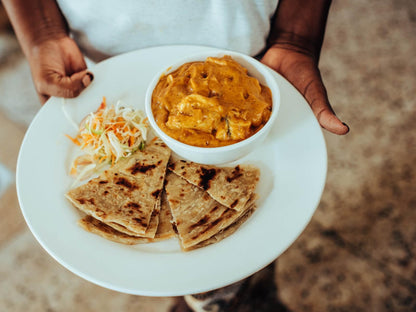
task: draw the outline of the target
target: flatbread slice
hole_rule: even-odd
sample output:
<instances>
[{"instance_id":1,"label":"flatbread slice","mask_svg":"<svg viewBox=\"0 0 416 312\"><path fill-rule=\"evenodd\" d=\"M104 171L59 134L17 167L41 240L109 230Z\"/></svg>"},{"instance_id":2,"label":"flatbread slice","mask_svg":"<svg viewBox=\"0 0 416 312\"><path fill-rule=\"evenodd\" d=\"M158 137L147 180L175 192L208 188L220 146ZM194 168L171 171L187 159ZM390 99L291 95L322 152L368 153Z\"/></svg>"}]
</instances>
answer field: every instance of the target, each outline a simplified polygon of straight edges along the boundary
<instances>
[{"instance_id":1,"label":"flatbread slice","mask_svg":"<svg viewBox=\"0 0 416 312\"><path fill-rule=\"evenodd\" d=\"M69 191L66 196L72 203L75 207L101 221L112 225L116 224L126 229L137 236L145 236L150 224L151 217L158 204L163 187L166 168L171 152L169 148L159 139L155 139L152 143L148 145L144 151L139 151L130 157L120 161L117 165L106 171L97 178L91 180L85 184Z\"/></svg>"},{"instance_id":2,"label":"flatbread slice","mask_svg":"<svg viewBox=\"0 0 416 312\"><path fill-rule=\"evenodd\" d=\"M88 215L78 221L78 224L87 231L98 235L109 240L119 243L130 245L146 243L156 242L168 239L173 237L176 235L173 229L171 221L172 216L171 215L169 207L166 201L166 195L165 198L162 202L160 213L157 218L158 218L158 227L154 238L133 236L122 232L117 230L111 226L100 221Z\"/></svg>"},{"instance_id":3,"label":"flatbread slice","mask_svg":"<svg viewBox=\"0 0 416 312\"><path fill-rule=\"evenodd\" d=\"M112 227L100 221L89 215L87 215L78 221L78 223L81 227L87 231L98 235L109 240L119 243L130 245L138 244L143 243L147 243L151 242L151 238L146 238L128 235L128 234L118 231Z\"/></svg>"},{"instance_id":4,"label":"flatbread slice","mask_svg":"<svg viewBox=\"0 0 416 312\"><path fill-rule=\"evenodd\" d=\"M195 249L204 247L218 242L233 234L244 222L246 222L249 217L253 214L256 209L256 205L252 204L248 210L242 215L232 224L210 238L204 241L203 241L196 245L192 246L185 251L187 251Z\"/></svg>"},{"instance_id":5,"label":"flatbread slice","mask_svg":"<svg viewBox=\"0 0 416 312\"><path fill-rule=\"evenodd\" d=\"M169 163L168 167L171 171L207 192L210 196L218 202L227 207L241 212L245 208L248 201L254 193L259 179L260 173L259 169L253 166L245 165L240 165L233 167L217 167L199 164L188 161L180 160Z\"/></svg>"},{"instance_id":6,"label":"flatbread slice","mask_svg":"<svg viewBox=\"0 0 416 312\"><path fill-rule=\"evenodd\" d=\"M165 189L170 209L171 209L173 219L180 241L183 250L188 250L192 247L212 237L235 222L242 215L243 215L250 206L243 207L240 212L222 205L216 201L206 192L183 179L174 173L168 172L166 176Z\"/></svg>"},{"instance_id":7,"label":"flatbread slice","mask_svg":"<svg viewBox=\"0 0 416 312\"><path fill-rule=\"evenodd\" d=\"M155 208L152 213L150 220L149 225L142 237L154 238L157 230L158 229L159 219L161 195L159 195L159 198L156 203ZM113 222L107 222L106 224L123 233L133 236L137 236L138 235L134 232L129 230L125 227L120 224Z\"/></svg>"},{"instance_id":8,"label":"flatbread slice","mask_svg":"<svg viewBox=\"0 0 416 312\"><path fill-rule=\"evenodd\" d=\"M155 237L157 239L167 239L176 236L176 234L173 227L173 223L172 216L170 208L168 204L166 193L167 192L163 191L161 197L161 207L159 217L159 222L157 231Z\"/></svg>"}]
</instances>

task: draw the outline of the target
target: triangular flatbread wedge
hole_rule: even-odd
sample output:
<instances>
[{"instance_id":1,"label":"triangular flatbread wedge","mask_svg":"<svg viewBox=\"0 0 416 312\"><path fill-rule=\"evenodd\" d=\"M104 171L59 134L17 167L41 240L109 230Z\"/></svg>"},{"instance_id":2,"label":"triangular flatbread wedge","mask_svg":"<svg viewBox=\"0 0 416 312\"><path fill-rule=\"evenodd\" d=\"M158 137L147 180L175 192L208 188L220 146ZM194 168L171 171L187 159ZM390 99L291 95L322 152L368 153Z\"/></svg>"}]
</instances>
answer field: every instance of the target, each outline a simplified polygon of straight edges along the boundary
<instances>
[{"instance_id":1,"label":"triangular flatbread wedge","mask_svg":"<svg viewBox=\"0 0 416 312\"><path fill-rule=\"evenodd\" d=\"M260 173L259 169L248 165L240 165L233 167L217 167L199 164L188 161L180 160L169 163L168 168L176 174L185 179L194 185L204 190L214 199L226 207L231 208L237 211L241 211L245 208L248 201L254 193L259 179Z\"/></svg>"},{"instance_id":2,"label":"triangular flatbread wedge","mask_svg":"<svg viewBox=\"0 0 416 312\"><path fill-rule=\"evenodd\" d=\"M163 186L167 163L171 153L170 149L159 139L157 139L147 146L144 151L139 151L130 157L120 161L117 165L106 171L98 177L89 181L85 184L69 191L66 196L72 203L75 207L101 221L112 225L116 224L137 236L145 236L148 229L153 211L158 207ZM151 233L155 233L153 228Z\"/></svg>"},{"instance_id":3,"label":"triangular flatbread wedge","mask_svg":"<svg viewBox=\"0 0 416 312\"><path fill-rule=\"evenodd\" d=\"M199 244L193 246L185 250L187 251L195 249L204 247L218 242L233 234L254 212L256 208L255 204L252 204L243 215L240 216L234 223L227 227L208 239L199 243Z\"/></svg>"},{"instance_id":4,"label":"triangular flatbread wedge","mask_svg":"<svg viewBox=\"0 0 416 312\"><path fill-rule=\"evenodd\" d=\"M164 219L160 220L159 224L169 224L171 228L165 227L159 228L154 238L150 238L134 236L131 236L122 232L118 231L112 227L92 217L92 216L87 215L78 221L78 224L87 231L98 235L102 237L115 242L124 244L131 245L156 242L168 239L175 236L175 233L169 219Z\"/></svg>"},{"instance_id":5,"label":"triangular flatbread wedge","mask_svg":"<svg viewBox=\"0 0 416 312\"><path fill-rule=\"evenodd\" d=\"M159 198L156 203L149 222L149 226L147 227L146 232L142 235L138 236L143 237L154 238L157 230L158 228L159 219L161 195L159 195ZM125 227L117 223L113 222L107 222L106 224L112 227L118 231L127 234L131 236L136 236L138 235L134 232L129 230Z\"/></svg>"},{"instance_id":6,"label":"triangular flatbread wedge","mask_svg":"<svg viewBox=\"0 0 416 312\"><path fill-rule=\"evenodd\" d=\"M176 234L173 227L173 223L171 211L167 201L166 191L163 191L161 197L161 207L159 217L159 222L157 231L155 237L157 239L167 239L175 236Z\"/></svg>"},{"instance_id":7,"label":"triangular flatbread wedge","mask_svg":"<svg viewBox=\"0 0 416 312\"><path fill-rule=\"evenodd\" d=\"M98 235L112 241L129 245L156 242L168 239L174 237L176 234L173 228L172 221L172 216L167 201L165 191L161 196L161 205L160 212L157 217L158 221L158 226L154 238L133 236L117 230L111 226L96 219L88 215L78 221L78 224L87 231Z\"/></svg>"},{"instance_id":8,"label":"triangular flatbread wedge","mask_svg":"<svg viewBox=\"0 0 416 312\"><path fill-rule=\"evenodd\" d=\"M87 215L78 221L78 223L81 227L87 231L98 235L109 240L119 243L130 245L138 244L143 243L148 243L152 240L150 238L146 238L128 235L128 234L118 231L112 227L100 221L89 215Z\"/></svg>"},{"instance_id":9,"label":"triangular flatbread wedge","mask_svg":"<svg viewBox=\"0 0 416 312\"><path fill-rule=\"evenodd\" d=\"M224 206L216 201L200 188L190 183L173 173L169 172L166 174L165 189L170 209L171 209L173 219L181 244L182 250L188 250L195 246L219 233L226 228L238 220L251 206L254 198L251 199L249 205L245 206L239 212Z\"/></svg>"}]
</instances>

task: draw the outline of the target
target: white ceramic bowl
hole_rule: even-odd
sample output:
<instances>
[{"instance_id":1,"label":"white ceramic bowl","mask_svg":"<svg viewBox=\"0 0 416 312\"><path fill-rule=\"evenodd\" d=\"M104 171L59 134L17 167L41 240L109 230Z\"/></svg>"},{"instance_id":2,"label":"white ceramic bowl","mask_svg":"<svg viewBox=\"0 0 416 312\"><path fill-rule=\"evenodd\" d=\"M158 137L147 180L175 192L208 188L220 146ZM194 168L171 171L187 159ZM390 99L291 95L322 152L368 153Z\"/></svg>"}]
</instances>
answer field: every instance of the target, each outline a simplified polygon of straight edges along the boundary
<instances>
[{"instance_id":1,"label":"white ceramic bowl","mask_svg":"<svg viewBox=\"0 0 416 312\"><path fill-rule=\"evenodd\" d=\"M158 73L151 82L147 89L145 101L145 109L150 124L157 136L161 138L175 154L184 159L199 163L212 165L223 164L237 160L245 156L255 149L257 146L261 144L269 132L277 116L280 104L280 93L278 85L270 69L255 59L249 56L240 53L223 50L215 50L214 52L210 51L203 52L186 57L173 64L166 69ZM248 70L249 75L258 79L260 83L269 87L272 94L272 113L266 124L257 133L242 141L230 145L219 147L197 147L183 143L169 136L159 128L155 120L152 112L151 105L153 91L161 76L172 72L185 63L196 61L205 61L207 57L221 57L225 55L229 55L236 61Z\"/></svg>"}]
</instances>

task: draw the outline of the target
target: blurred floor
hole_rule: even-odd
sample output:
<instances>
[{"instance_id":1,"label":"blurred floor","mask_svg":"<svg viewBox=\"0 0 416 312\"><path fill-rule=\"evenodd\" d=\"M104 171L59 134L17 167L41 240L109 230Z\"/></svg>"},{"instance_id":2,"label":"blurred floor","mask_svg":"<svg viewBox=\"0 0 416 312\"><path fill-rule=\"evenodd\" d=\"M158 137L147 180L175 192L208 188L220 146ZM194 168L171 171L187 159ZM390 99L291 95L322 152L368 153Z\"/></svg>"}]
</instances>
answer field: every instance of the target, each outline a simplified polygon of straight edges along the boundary
<instances>
[{"instance_id":1,"label":"blurred floor","mask_svg":"<svg viewBox=\"0 0 416 312\"><path fill-rule=\"evenodd\" d=\"M322 73L332 103L337 113L352 128L349 135L341 137L325 133L329 158L328 180L321 202L311 222L301 236L277 261L276 278L279 298L293 311L416 311L416 191L415 187L416 161L416 2L412 0L352 1L334 1L330 14L321 60ZM15 172L18 150L26 128L39 107L32 85L28 66L13 35L3 28L4 22L0 15L0 130L0 311L168 311L173 298L155 298L126 295L98 287L70 273L49 256L38 244L23 221L17 201L13 177Z\"/></svg>"}]
</instances>

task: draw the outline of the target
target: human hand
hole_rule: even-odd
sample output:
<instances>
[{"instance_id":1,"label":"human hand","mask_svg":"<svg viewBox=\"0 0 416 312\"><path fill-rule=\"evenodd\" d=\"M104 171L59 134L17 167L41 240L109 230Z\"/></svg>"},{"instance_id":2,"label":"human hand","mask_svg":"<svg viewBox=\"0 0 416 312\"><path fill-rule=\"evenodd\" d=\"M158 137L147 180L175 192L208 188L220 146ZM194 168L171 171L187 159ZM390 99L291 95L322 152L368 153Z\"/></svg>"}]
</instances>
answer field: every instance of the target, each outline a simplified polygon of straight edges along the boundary
<instances>
[{"instance_id":1,"label":"human hand","mask_svg":"<svg viewBox=\"0 0 416 312\"><path fill-rule=\"evenodd\" d=\"M309 104L320 125L327 130L335 134L342 135L349 133L349 127L336 116L329 102L326 90L319 71L316 58L305 50L295 46L275 44L268 49L261 60L261 62L268 66L286 78L289 82L293 84L304 97Z\"/></svg>"},{"instance_id":2,"label":"human hand","mask_svg":"<svg viewBox=\"0 0 416 312\"><path fill-rule=\"evenodd\" d=\"M28 56L29 63L31 68L33 81L40 100L43 105L50 96L70 98L78 96L93 80L93 74L88 71L84 58L76 43L69 36L65 36L57 39L50 39L39 43L32 47Z\"/></svg>"}]
</instances>

